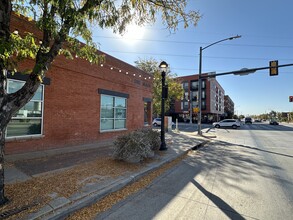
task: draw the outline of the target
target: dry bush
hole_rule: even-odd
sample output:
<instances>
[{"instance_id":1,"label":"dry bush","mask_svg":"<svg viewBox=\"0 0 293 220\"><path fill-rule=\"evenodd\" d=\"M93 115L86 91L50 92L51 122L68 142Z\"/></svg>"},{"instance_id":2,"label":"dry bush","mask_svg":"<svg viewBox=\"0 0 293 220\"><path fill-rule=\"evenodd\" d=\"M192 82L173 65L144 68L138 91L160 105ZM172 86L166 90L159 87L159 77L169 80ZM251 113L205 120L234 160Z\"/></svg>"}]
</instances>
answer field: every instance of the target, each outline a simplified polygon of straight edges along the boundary
<instances>
[{"instance_id":1,"label":"dry bush","mask_svg":"<svg viewBox=\"0 0 293 220\"><path fill-rule=\"evenodd\" d=\"M118 160L121 160L129 162L138 162L142 161L147 158L153 157L154 155L154 151L158 150L160 146L160 136L158 132L150 129L142 129L140 130L134 131L129 133L125 135L119 136L115 142L114 143L114 150L113 157Z\"/></svg>"}]
</instances>

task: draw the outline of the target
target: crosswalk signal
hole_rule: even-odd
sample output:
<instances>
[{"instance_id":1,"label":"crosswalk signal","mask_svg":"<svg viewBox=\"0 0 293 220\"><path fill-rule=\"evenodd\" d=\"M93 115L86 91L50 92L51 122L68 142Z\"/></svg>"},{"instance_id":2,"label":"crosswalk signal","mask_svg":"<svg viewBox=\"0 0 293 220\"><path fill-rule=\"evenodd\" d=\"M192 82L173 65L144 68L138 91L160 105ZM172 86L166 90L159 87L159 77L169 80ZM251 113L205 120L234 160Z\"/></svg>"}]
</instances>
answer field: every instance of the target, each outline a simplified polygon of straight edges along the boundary
<instances>
[{"instance_id":1,"label":"crosswalk signal","mask_svg":"<svg viewBox=\"0 0 293 220\"><path fill-rule=\"evenodd\" d=\"M270 76L277 76L278 74L278 60L274 60L276 61L271 61L269 62L270 70Z\"/></svg>"},{"instance_id":2,"label":"crosswalk signal","mask_svg":"<svg viewBox=\"0 0 293 220\"><path fill-rule=\"evenodd\" d=\"M289 102L293 102L293 96L289 96Z\"/></svg>"}]
</instances>

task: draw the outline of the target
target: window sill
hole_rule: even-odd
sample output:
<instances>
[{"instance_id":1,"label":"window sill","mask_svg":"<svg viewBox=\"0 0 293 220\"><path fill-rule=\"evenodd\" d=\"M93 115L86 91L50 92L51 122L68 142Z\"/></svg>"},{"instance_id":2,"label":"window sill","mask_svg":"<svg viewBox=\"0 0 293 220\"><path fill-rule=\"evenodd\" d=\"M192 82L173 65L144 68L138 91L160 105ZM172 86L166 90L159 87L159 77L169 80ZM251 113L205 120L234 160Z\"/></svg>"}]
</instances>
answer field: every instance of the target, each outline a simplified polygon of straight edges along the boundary
<instances>
[{"instance_id":1,"label":"window sill","mask_svg":"<svg viewBox=\"0 0 293 220\"><path fill-rule=\"evenodd\" d=\"M23 141L30 140L41 139L45 137L44 135L35 135L33 136L28 136L12 137L8 137L4 140L7 142Z\"/></svg>"},{"instance_id":2,"label":"window sill","mask_svg":"<svg viewBox=\"0 0 293 220\"><path fill-rule=\"evenodd\" d=\"M125 131L129 129L123 128L125 129L120 129L106 130L100 130L100 133L105 133L114 132Z\"/></svg>"}]
</instances>

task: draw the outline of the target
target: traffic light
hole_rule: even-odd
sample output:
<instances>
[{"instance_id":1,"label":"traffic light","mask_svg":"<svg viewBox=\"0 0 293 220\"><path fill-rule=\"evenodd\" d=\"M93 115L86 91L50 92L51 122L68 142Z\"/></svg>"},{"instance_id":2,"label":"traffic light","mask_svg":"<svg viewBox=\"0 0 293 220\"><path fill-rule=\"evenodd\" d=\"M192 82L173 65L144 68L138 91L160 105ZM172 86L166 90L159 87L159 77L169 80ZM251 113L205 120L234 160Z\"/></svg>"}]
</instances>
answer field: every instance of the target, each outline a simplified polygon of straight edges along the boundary
<instances>
[{"instance_id":1,"label":"traffic light","mask_svg":"<svg viewBox=\"0 0 293 220\"><path fill-rule=\"evenodd\" d=\"M293 102L293 96L289 96L289 102Z\"/></svg>"},{"instance_id":2,"label":"traffic light","mask_svg":"<svg viewBox=\"0 0 293 220\"><path fill-rule=\"evenodd\" d=\"M278 60L274 60L276 61L271 61L269 62L270 70L270 76L277 76L278 74Z\"/></svg>"}]
</instances>

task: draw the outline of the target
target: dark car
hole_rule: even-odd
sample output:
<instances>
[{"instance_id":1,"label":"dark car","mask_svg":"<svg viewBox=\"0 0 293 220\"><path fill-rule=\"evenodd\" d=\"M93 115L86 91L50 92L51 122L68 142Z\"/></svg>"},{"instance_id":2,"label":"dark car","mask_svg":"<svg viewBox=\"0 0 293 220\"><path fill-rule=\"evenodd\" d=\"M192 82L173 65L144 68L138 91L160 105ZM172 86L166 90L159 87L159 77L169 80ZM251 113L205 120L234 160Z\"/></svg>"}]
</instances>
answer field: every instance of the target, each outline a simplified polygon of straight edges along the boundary
<instances>
[{"instance_id":1,"label":"dark car","mask_svg":"<svg viewBox=\"0 0 293 220\"><path fill-rule=\"evenodd\" d=\"M278 121L272 120L268 123L271 125L279 125L279 123L277 122Z\"/></svg>"},{"instance_id":2,"label":"dark car","mask_svg":"<svg viewBox=\"0 0 293 220\"><path fill-rule=\"evenodd\" d=\"M252 119L250 117L246 117L245 120L245 124L252 124Z\"/></svg>"}]
</instances>

